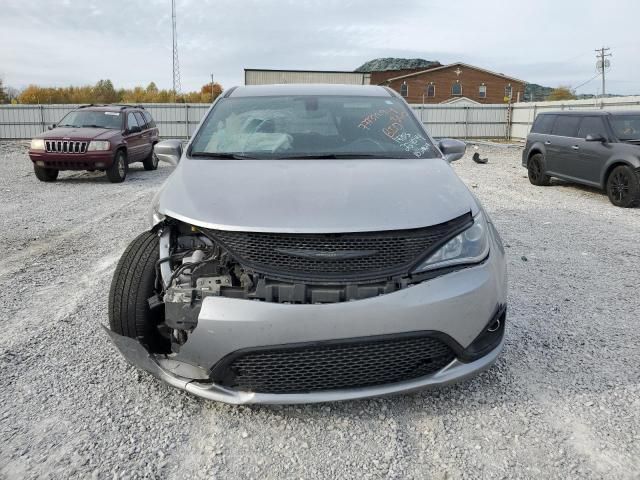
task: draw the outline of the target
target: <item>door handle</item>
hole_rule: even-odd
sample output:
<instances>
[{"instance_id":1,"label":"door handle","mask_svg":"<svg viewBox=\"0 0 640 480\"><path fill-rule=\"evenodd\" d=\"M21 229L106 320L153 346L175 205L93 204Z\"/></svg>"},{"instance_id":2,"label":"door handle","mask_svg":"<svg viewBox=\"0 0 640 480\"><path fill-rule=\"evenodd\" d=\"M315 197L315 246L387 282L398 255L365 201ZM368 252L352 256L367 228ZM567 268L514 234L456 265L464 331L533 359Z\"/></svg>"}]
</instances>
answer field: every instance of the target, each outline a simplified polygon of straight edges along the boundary
<instances>
[{"instance_id":1,"label":"door handle","mask_svg":"<svg viewBox=\"0 0 640 480\"><path fill-rule=\"evenodd\" d=\"M579 146L575 145L574 144L571 148L575 150L579 150Z\"/></svg>"},{"instance_id":2,"label":"door handle","mask_svg":"<svg viewBox=\"0 0 640 480\"><path fill-rule=\"evenodd\" d=\"M545 145L549 145L552 143L549 141L545 141L544 143Z\"/></svg>"}]
</instances>

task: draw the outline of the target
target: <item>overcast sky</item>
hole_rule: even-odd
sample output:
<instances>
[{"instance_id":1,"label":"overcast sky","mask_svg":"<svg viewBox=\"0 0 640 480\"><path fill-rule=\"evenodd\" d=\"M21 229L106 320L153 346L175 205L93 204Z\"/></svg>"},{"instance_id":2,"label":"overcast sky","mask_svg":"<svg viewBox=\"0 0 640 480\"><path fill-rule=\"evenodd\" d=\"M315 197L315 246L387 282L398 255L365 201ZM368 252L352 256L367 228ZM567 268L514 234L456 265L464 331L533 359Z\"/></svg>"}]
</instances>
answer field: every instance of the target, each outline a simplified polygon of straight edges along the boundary
<instances>
[{"instance_id":1,"label":"overcast sky","mask_svg":"<svg viewBox=\"0 0 640 480\"><path fill-rule=\"evenodd\" d=\"M638 38L639 0L592 1L588 0L532 0L526 1L476 0L280 0L177 0L179 50L182 90L194 90L210 80L210 74L225 87L243 83L243 68L313 69L352 70L368 60L378 57L422 58L447 63L460 61L547 86L568 85L575 87L595 75L595 49L603 45L612 47L611 69L608 75L608 93L640 94L640 42ZM171 0L0 0L0 75L7 85L21 88L31 83L46 85L92 84L103 78L111 79L117 87L145 85L154 80L160 88L171 88L172 77ZM578 93L596 93L600 86L599 78L578 89Z\"/></svg>"}]
</instances>

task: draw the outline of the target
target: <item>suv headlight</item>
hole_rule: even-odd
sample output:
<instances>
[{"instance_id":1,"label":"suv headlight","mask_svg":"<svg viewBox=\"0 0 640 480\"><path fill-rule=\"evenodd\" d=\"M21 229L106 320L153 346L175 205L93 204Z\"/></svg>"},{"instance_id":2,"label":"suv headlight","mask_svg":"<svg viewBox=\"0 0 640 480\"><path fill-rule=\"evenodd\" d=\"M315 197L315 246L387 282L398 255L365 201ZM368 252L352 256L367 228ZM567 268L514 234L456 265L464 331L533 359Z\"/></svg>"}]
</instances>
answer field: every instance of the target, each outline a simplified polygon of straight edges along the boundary
<instances>
[{"instance_id":1,"label":"suv headlight","mask_svg":"<svg viewBox=\"0 0 640 480\"><path fill-rule=\"evenodd\" d=\"M30 149L33 150L45 150L45 143L43 139L33 139L31 140Z\"/></svg>"},{"instance_id":2,"label":"suv headlight","mask_svg":"<svg viewBox=\"0 0 640 480\"><path fill-rule=\"evenodd\" d=\"M489 252L488 226L482 213L478 213L474 218L474 223L468 228L442 246L422 263L414 272L417 273L460 264L471 264L480 262L485 259Z\"/></svg>"},{"instance_id":3,"label":"suv headlight","mask_svg":"<svg viewBox=\"0 0 640 480\"><path fill-rule=\"evenodd\" d=\"M87 151L105 151L110 149L110 142L108 141L91 141L88 146Z\"/></svg>"}]
</instances>

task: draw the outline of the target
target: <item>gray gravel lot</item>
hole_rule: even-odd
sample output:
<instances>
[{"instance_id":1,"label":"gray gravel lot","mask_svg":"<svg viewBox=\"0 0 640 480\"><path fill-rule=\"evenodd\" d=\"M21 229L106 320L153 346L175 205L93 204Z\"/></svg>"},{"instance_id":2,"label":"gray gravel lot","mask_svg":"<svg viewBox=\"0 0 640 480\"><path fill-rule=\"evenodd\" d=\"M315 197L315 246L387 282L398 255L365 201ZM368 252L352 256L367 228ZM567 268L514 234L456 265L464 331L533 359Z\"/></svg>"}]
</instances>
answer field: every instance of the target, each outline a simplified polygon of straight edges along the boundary
<instances>
[{"instance_id":1,"label":"gray gravel lot","mask_svg":"<svg viewBox=\"0 0 640 480\"><path fill-rule=\"evenodd\" d=\"M456 170L483 202L501 232L507 248L510 289L506 351L495 366L475 379L452 387L409 395L346 403L283 407L234 407L201 400L163 384L127 365L98 326L107 322L107 293L116 261L130 240L145 227L147 206L155 190L172 170L168 165L150 173L135 165L123 185L110 184L102 174L64 172L57 183L43 184L34 178L24 143L0 142L0 327L0 478L548 478L640 478L640 294L640 209L625 210L612 207L604 193L560 182L546 188L530 186L517 149L481 146L479 152L490 159L488 165L475 165L468 155L454 165Z\"/></svg>"}]
</instances>

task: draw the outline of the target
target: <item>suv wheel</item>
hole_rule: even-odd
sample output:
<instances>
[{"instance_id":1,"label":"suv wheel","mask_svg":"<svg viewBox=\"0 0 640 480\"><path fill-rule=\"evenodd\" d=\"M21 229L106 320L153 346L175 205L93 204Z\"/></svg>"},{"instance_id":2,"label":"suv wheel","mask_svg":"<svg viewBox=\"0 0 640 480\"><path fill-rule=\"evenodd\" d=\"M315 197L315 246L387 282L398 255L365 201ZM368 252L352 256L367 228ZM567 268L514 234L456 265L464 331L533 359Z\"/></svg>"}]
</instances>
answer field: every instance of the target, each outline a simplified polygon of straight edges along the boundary
<instances>
[{"instance_id":1,"label":"suv wheel","mask_svg":"<svg viewBox=\"0 0 640 480\"><path fill-rule=\"evenodd\" d=\"M34 171L35 175L40 181L47 182L52 182L56 180L59 174L59 170L46 168L38 166L34 164Z\"/></svg>"},{"instance_id":2,"label":"suv wheel","mask_svg":"<svg viewBox=\"0 0 640 480\"><path fill-rule=\"evenodd\" d=\"M538 186L546 186L550 185L550 177L544 173L543 154L537 153L531 157L528 163L528 177L531 184Z\"/></svg>"},{"instance_id":3,"label":"suv wheel","mask_svg":"<svg viewBox=\"0 0 640 480\"><path fill-rule=\"evenodd\" d=\"M115 183L120 183L124 181L126 177L128 169L128 166L126 154L120 149L116 154L116 155L112 164L106 171L106 174L110 182Z\"/></svg>"},{"instance_id":4,"label":"suv wheel","mask_svg":"<svg viewBox=\"0 0 640 480\"><path fill-rule=\"evenodd\" d=\"M606 191L611 203L616 206L625 208L640 204L640 180L632 168L624 164L613 169L607 180L606 187Z\"/></svg>"},{"instance_id":5,"label":"suv wheel","mask_svg":"<svg viewBox=\"0 0 640 480\"><path fill-rule=\"evenodd\" d=\"M152 150L148 157L143 160L143 165L145 170L149 171L152 170L156 170L158 166L158 157L157 157L152 148Z\"/></svg>"}]
</instances>

